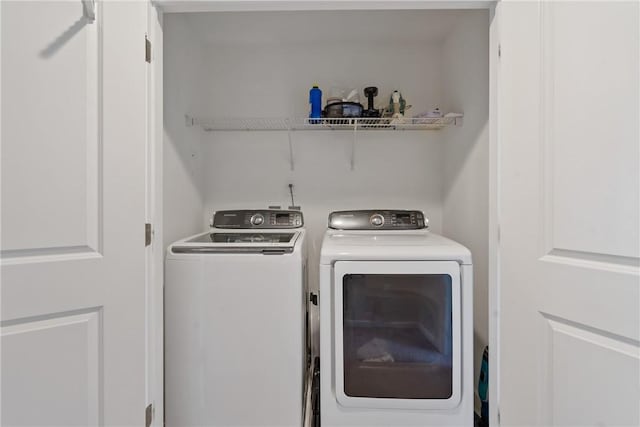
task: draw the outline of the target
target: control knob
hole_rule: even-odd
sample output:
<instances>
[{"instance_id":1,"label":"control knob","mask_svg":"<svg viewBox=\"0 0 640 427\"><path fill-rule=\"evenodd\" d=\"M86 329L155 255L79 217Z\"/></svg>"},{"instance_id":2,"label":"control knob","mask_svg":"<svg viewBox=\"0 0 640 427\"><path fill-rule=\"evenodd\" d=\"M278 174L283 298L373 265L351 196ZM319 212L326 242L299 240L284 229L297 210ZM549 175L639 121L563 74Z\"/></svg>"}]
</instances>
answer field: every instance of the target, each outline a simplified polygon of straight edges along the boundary
<instances>
[{"instance_id":1,"label":"control knob","mask_svg":"<svg viewBox=\"0 0 640 427\"><path fill-rule=\"evenodd\" d=\"M375 214L370 217L370 222L372 226L378 227L382 226L384 223L384 218L382 215L378 214Z\"/></svg>"},{"instance_id":2,"label":"control knob","mask_svg":"<svg viewBox=\"0 0 640 427\"><path fill-rule=\"evenodd\" d=\"M251 224L255 226L259 226L263 224L264 222L264 217L263 215L258 213L253 215L250 220Z\"/></svg>"}]
</instances>

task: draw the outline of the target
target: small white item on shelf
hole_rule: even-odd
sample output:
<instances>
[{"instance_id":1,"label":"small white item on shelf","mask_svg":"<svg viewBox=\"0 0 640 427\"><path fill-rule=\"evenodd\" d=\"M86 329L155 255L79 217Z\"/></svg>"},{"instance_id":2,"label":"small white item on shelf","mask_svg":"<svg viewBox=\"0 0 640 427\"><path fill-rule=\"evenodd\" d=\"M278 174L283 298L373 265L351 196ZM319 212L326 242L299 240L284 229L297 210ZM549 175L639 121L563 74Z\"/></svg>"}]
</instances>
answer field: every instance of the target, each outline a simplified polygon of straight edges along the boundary
<instances>
[{"instance_id":1,"label":"small white item on shelf","mask_svg":"<svg viewBox=\"0 0 640 427\"><path fill-rule=\"evenodd\" d=\"M403 115L400 111L400 104L401 96L399 92L395 90L392 94L393 114L392 118L396 119L404 117L403 116Z\"/></svg>"},{"instance_id":2,"label":"small white item on shelf","mask_svg":"<svg viewBox=\"0 0 640 427\"><path fill-rule=\"evenodd\" d=\"M435 109L430 111L426 113L426 117L431 118L439 118L443 116L440 110L436 107Z\"/></svg>"},{"instance_id":3,"label":"small white item on shelf","mask_svg":"<svg viewBox=\"0 0 640 427\"><path fill-rule=\"evenodd\" d=\"M344 101L349 102L354 102L359 103L359 98L357 89L352 89L349 93L344 100Z\"/></svg>"},{"instance_id":4,"label":"small white item on shelf","mask_svg":"<svg viewBox=\"0 0 640 427\"><path fill-rule=\"evenodd\" d=\"M428 111L423 112L418 114L413 117L415 118L442 118L443 116L439 108L435 108L435 109Z\"/></svg>"}]
</instances>

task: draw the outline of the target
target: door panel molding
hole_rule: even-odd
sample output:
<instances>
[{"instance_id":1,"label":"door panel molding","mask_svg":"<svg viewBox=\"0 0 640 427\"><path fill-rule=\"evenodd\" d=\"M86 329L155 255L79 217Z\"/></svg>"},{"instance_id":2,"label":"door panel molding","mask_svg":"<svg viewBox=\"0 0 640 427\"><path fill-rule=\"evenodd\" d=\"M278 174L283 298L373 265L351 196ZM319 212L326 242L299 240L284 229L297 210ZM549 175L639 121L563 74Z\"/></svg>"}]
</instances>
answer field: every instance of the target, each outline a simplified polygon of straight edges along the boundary
<instances>
[{"instance_id":1,"label":"door panel molding","mask_svg":"<svg viewBox=\"0 0 640 427\"><path fill-rule=\"evenodd\" d=\"M101 306L85 309L2 321L0 327L3 344L2 368L3 372L3 387L21 382L21 392L12 387L13 392L5 397L2 420L7 425L29 422L33 425L46 425L52 422L70 425L103 425L103 372L102 359L103 331ZM78 410L78 401L84 401L84 410Z\"/></svg>"},{"instance_id":2,"label":"door panel molding","mask_svg":"<svg viewBox=\"0 0 640 427\"><path fill-rule=\"evenodd\" d=\"M640 227L632 220L640 215L638 195L628 194L622 205L613 194L627 182L640 179L633 156L615 155L615 144L623 144L638 138L638 130L633 127L634 119L640 112L632 98L639 92L629 88L611 86L612 96L602 92L605 85L592 84L594 95L575 90L580 85L586 86L591 80L580 80L580 70L589 70L588 78L606 81L611 78L607 70L622 68L639 71L636 63L626 59L626 52L634 49L616 48L606 49L611 64L603 65L597 56L585 54L580 50L588 43L597 51L603 51L598 47L619 45L624 36L625 21L621 30L590 34L587 28L592 20L603 20L602 14L614 20L624 15L624 9L611 5L572 5L567 2L540 2L540 98L539 102L541 126L540 138L541 204L543 215L542 222L542 256L549 255L565 258L575 258L583 265L595 268L618 265L625 271L631 266L640 267ZM579 6L583 12L576 27L574 9ZM624 100L621 110L608 99ZM575 28L570 32L565 31L573 22ZM569 109L568 105L578 105L577 110ZM590 37L589 43L578 39ZM624 146L624 152L634 149ZM578 95L584 102L574 100Z\"/></svg>"},{"instance_id":3,"label":"door panel molding","mask_svg":"<svg viewBox=\"0 0 640 427\"><path fill-rule=\"evenodd\" d=\"M26 94L26 101L3 111L3 137L9 140L20 140L21 144L5 144L3 167L3 198L7 197L2 217L3 239L0 254L3 263L26 263L56 261L63 255L68 259L85 259L100 256L103 250L103 104L103 75L102 4L98 2L95 22L90 22L83 14L82 3L22 4L2 4L4 19L19 22L27 15L32 26L38 24L38 18L46 20L48 12L41 7L53 7L52 11L60 11L55 21L66 20L71 24L66 28L57 21L54 28L31 31L31 26L8 26L6 33L29 41L22 50L8 49L7 67L13 62L19 64L4 72L3 85L15 86ZM83 69L64 68L72 55L78 56L72 66L82 65ZM58 154L50 156L55 152L75 152L75 158ZM65 102L69 98L77 100L68 111ZM18 99L19 92L9 92L7 98ZM56 107L49 98L60 96ZM41 176L49 176L50 182L38 181ZM77 134L74 128L84 129L84 136ZM76 115L80 107L79 102L83 104L81 117ZM47 99L39 106L37 99Z\"/></svg>"},{"instance_id":4,"label":"door panel molding","mask_svg":"<svg viewBox=\"0 0 640 427\"><path fill-rule=\"evenodd\" d=\"M632 257L624 257L606 254L598 254L594 253L559 249L552 249L545 255L538 259L543 262L550 262L564 264L571 266L605 270L613 272L640 275L640 260Z\"/></svg>"},{"instance_id":5,"label":"door panel molding","mask_svg":"<svg viewBox=\"0 0 640 427\"><path fill-rule=\"evenodd\" d=\"M626 337L543 312L539 312L546 324L542 348L546 349L542 362L544 385L540 390L540 397L542 418L547 425L563 425L576 423L576 416L582 419L584 426L588 423L603 425L638 425L640 414L633 414L623 410L634 404L637 379L640 374L640 342ZM611 364L624 365L627 369L614 371L607 369ZM607 394L594 405L592 396ZM580 353L580 359L575 358L576 353Z\"/></svg>"},{"instance_id":6,"label":"door panel molding","mask_svg":"<svg viewBox=\"0 0 640 427\"><path fill-rule=\"evenodd\" d=\"M50 248L44 248L1 251L0 265L14 265L61 261L76 261L101 258L102 254L91 247L87 246L66 246L68 247Z\"/></svg>"}]
</instances>

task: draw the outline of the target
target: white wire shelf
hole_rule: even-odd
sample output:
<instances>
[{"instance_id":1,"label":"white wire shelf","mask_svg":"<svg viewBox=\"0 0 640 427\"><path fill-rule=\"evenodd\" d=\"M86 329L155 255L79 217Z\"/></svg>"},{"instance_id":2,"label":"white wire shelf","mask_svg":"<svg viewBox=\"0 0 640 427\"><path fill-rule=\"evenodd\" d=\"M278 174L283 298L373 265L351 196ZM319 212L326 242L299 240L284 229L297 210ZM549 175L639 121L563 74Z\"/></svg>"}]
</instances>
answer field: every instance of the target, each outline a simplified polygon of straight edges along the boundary
<instances>
[{"instance_id":1,"label":"white wire shelf","mask_svg":"<svg viewBox=\"0 0 640 427\"><path fill-rule=\"evenodd\" d=\"M200 126L206 131L325 131L332 130L367 131L384 130L388 131L407 130L438 130L448 126L461 125L463 115L458 113L451 113L439 118L406 117L400 118L322 118L318 119L304 118L198 118L186 116L187 126Z\"/></svg>"},{"instance_id":2,"label":"white wire shelf","mask_svg":"<svg viewBox=\"0 0 640 427\"><path fill-rule=\"evenodd\" d=\"M354 135L351 142L350 165L352 171L355 166L355 148L357 137L362 131L438 130L448 126L458 126L462 125L463 114L455 113L448 113L442 117L436 118L406 118L325 118L313 119L304 117L300 118L220 118L216 119L185 116L187 126L198 126L207 132L230 131L285 131L287 135L290 168L293 172L295 166L294 157L294 149L292 139L293 131L350 131Z\"/></svg>"}]
</instances>

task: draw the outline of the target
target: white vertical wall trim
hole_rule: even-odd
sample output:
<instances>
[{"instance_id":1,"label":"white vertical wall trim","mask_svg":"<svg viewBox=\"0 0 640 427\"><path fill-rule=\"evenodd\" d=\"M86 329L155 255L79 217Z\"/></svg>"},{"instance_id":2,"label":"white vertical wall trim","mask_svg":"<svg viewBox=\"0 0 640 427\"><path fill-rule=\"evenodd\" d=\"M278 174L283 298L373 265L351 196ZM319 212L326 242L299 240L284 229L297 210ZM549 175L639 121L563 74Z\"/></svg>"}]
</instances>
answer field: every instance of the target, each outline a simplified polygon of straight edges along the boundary
<instances>
[{"instance_id":1,"label":"white vertical wall trim","mask_svg":"<svg viewBox=\"0 0 640 427\"><path fill-rule=\"evenodd\" d=\"M163 186L163 108L163 56L164 52L162 27L163 15L161 10L149 3L148 8L148 27L149 37L152 42L152 62L148 66L148 106L150 152L146 154L152 168L148 176L151 181L149 199L150 218L154 232L150 251L149 286L147 298L148 310L147 316L148 346L147 367L148 383L147 388L148 396L147 403L153 403L153 415L152 426L162 427L164 423L164 297L163 289L164 269Z\"/></svg>"},{"instance_id":2,"label":"white vertical wall trim","mask_svg":"<svg viewBox=\"0 0 640 427\"><path fill-rule=\"evenodd\" d=\"M500 168L500 145L499 124L500 74L500 5L498 4L490 11L490 40L489 47L490 51L489 92L489 129L489 187L488 278L488 294L489 314L488 318L489 336L489 386L488 390L489 408L489 422L491 426L499 427L500 383L499 355L500 335L499 326L500 308L500 243L499 239L500 227L500 177L498 172Z\"/></svg>"}]
</instances>

